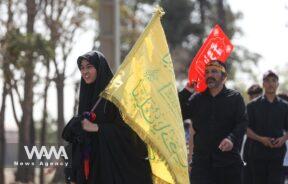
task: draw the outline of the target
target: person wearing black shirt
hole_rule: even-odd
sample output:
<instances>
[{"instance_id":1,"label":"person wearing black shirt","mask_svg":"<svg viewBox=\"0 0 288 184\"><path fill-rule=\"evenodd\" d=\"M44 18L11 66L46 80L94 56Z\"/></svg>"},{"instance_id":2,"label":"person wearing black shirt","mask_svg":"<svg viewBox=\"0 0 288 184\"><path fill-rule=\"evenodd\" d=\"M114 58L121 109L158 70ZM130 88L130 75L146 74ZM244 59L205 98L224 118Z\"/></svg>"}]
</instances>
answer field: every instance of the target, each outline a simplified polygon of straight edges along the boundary
<instances>
[{"instance_id":1,"label":"person wearing black shirt","mask_svg":"<svg viewBox=\"0 0 288 184\"><path fill-rule=\"evenodd\" d=\"M250 150L249 150L251 145L251 141L249 138L248 140L246 135L246 141L244 137L245 143L243 149L243 159L245 163L245 164L243 172L243 183L246 184L253 184L252 175L252 169L251 164L247 164L251 162L247 161L249 160L249 156ZM262 95L263 94L263 90L259 84L253 84L248 88L247 93L249 97L249 101L251 101L256 98Z\"/></svg>"},{"instance_id":2,"label":"person wearing black shirt","mask_svg":"<svg viewBox=\"0 0 288 184\"><path fill-rule=\"evenodd\" d=\"M239 92L226 88L225 83L227 77L225 64L219 61L212 61L206 65L205 76L208 89L201 93L195 93L191 96L190 88L188 84L184 90L179 93L179 98L182 111L183 119L192 119L193 127L195 131L194 138L194 144L191 175L191 183L196 184L242 184L241 179L242 161L240 155L241 144L247 124L247 118L245 105L242 97Z\"/></svg>"},{"instance_id":3,"label":"person wearing black shirt","mask_svg":"<svg viewBox=\"0 0 288 184\"><path fill-rule=\"evenodd\" d=\"M287 146L287 140L286 143L286 152L284 157L283 166L283 176L282 181L283 179L282 183L285 183L286 180L287 182L288 178L288 155L287 148L288 144ZM284 100L288 103L288 93L279 93L277 96Z\"/></svg>"},{"instance_id":4,"label":"person wearing black shirt","mask_svg":"<svg viewBox=\"0 0 288 184\"><path fill-rule=\"evenodd\" d=\"M288 104L280 98L276 96L276 92L279 85L278 80L278 76L272 71L268 71L263 76L263 81L264 95L247 104L247 109L249 121L247 132L248 137L251 141L250 151L249 155L251 164L252 172L253 184L280 184L283 170L283 161L286 150L285 142L288 138L288 134L284 133L287 131L288 123Z\"/></svg>"}]
</instances>

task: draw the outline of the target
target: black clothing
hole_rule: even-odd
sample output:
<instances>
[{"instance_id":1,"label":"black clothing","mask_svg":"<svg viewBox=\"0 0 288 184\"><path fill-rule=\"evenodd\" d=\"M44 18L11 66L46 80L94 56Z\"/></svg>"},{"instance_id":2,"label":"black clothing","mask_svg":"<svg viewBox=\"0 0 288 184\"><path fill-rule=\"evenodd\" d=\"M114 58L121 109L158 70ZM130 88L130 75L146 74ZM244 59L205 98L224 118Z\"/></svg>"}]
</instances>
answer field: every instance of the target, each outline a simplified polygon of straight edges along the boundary
<instances>
[{"instance_id":1,"label":"black clothing","mask_svg":"<svg viewBox=\"0 0 288 184\"><path fill-rule=\"evenodd\" d=\"M191 177L191 184L242 184L242 165L234 164L228 166L222 167L211 167L211 165L205 165L201 164L203 165L197 165L192 168Z\"/></svg>"},{"instance_id":2,"label":"black clothing","mask_svg":"<svg viewBox=\"0 0 288 184\"><path fill-rule=\"evenodd\" d=\"M247 105L247 109L249 121L248 127L254 132L258 135L267 137L276 138L282 137L285 129L287 132L288 122L288 105L285 101L280 98L276 97L272 104L269 102L264 95L257 98L251 102ZM250 150L249 156L257 158L265 158L278 157L283 158L285 154L286 148L285 144L280 148L274 148L272 149L265 146L261 143L257 141L252 140L248 138L247 140L251 141Z\"/></svg>"},{"instance_id":3,"label":"black clothing","mask_svg":"<svg viewBox=\"0 0 288 184\"><path fill-rule=\"evenodd\" d=\"M216 184L243 184L242 179L242 167L244 166L236 164L232 164L232 165L224 167L214 167L212 171L214 178Z\"/></svg>"},{"instance_id":4,"label":"black clothing","mask_svg":"<svg viewBox=\"0 0 288 184\"><path fill-rule=\"evenodd\" d=\"M250 161L247 159L245 160L246 164L243 169L243 184L253 184L253 180L252 167L251 161Z\"/></svg>"},{"instance_id":5,"label":"black clothing","mask_svg":"<svg viewBox=\"0 0 288 184\"><path fill-rule=\"evenodd\" d=\"M152 184L151 170L149 162L147 158L148 154L146 145L138 136L121 118L118 108L114 104L102 98L99 104L94 111L96 115L96 122L99 127L99 132L87 132L82 129L81 122L81 114L86 111L90 111L99 97L98 96L105 88L111 79L113 75L104 57L99 52L91 52L79 57L78 61L78 67L82 59L81 58L84 58L89 62L97 69L97 74L96 81L92 84L86 84L81 78L80 97L78 116L72 119L63 132L64 134L69 136L63 136L64 139L72 144L72 169L70 169L70 180L80 184L133 184L137 183L142 184ZM87 149L87 144L89 148L89 154L90 172L87 182L84 175L84 159L83 150ZM72 131L74 136L70 136Z\"/></svg>"},{"instance_id":6,"label":"black clothing","mask_svg":"<svg viewBox=\"0 0 288 184\"><path fill-rule=\"evenodd\" d=\"M251 159L252 175L253 184L281 184L281 183L283 179L283 158L276 157L276 158L271 157L270 159L259 159L256 158L252 160Z\"/></svg>"},{"instance_id":7,"label":"black clothing","mask_svg":"<svg viewBox=\"0 0 288 184\"><path fill-rule=\"evenodd\" d=\"M214 166L219 167L236 163L241 164L242 162L240 155L241 144L247 123L247 119L244 101L240 93L225 87L216 97L211 96L208 90L202 93L198 93L193 95L190 101L187 100L191 94L190 92L185 89L179 94L179 97L182 111L183 119L191 119L193 123L193 127L195 131L194 140L193 158L198 157L208 159L212 159L211 161ZM228 152L222 152L218 147L220 143L224 138L228 138L232 141L234 145L232 150Z\"/></svg>"},{"instance_id":8,"label":"black clothing","mask_svg":"<svg viewBox=\"0 0 288 184\"><path fill-rule=\"evenodd\" d=\"M252 170L251 161L248 160L251 159L249 153L250 153L250 149L251 145L252 144L251 139L250 140L247 136L245 143L244 142L243 155L243 159L246 164L243 169L243 180L244 184L253 184L252 175Z\"/></svg>"},{"instance_id":9,"label":"black clothing","mask_svg":"<svg viewBox=\"0 0 288 184\"><path fill-rule=\"evenodd\" d=\"M245 106L242 96L234 90L228 89L225 86L220 93L214 97L210 93L208 89L202 93L197 93L190 97L191 93L185 89L179 93L179 98L182 111L183 119L191 119L193 123L193 127L195 131L194 138L194 142L192 162L191 180L193 184L217 184L234 183L236 184L240 182L242 177L241 175L242 161L240 155L240 151L243 137L247 123L247 118ZM233 143L233 149L230 151L222 152L218 147L224 138L230 139ZM224 174L227 181L227 183L220 179ZM231 174L225 174L226 172Z\"/></svg>"},{"instance_id":10,"label":"black clothing","mask_svg":"<svg viewBox=\"0 0 288 184\"><path fill-rule=\"evenodd\" d=\"M277 138L282 137L285 129L287 132L288 123L288 104L280 98L276 97L272 103L268 101L264 95L257 98L251 102L247 105L247 109L249 121L249 128L258 135L273 138ZM282 179L283 169L283 162L286 151L286 147L285 143L281 148L270 148L265 146L261 143L257 141L248 138L248 144L246 153L247 163L252 169L252 177L254 184L279 184Z\"/></svg>"}]
</instances>

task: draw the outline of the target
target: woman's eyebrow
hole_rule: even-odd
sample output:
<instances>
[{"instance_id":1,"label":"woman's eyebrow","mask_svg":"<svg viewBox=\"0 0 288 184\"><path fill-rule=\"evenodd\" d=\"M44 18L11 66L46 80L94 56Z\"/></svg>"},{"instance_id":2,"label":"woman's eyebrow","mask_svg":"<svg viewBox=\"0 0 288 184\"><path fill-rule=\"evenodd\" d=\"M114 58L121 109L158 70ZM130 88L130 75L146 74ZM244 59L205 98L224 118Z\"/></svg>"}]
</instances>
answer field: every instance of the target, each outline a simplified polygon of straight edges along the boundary
<instances>
[{"instance_id":1,"label":"woman's eyebrow","mask_svg":"<svg viewBox=\"0 0 288 184\"><path fill-rule=\"evenodd\" d=\"M81 67L87 66L91 66L92 64L89 63L85 64L87 63L83 63L82 62Z\"/></svg>"}]
</instances>

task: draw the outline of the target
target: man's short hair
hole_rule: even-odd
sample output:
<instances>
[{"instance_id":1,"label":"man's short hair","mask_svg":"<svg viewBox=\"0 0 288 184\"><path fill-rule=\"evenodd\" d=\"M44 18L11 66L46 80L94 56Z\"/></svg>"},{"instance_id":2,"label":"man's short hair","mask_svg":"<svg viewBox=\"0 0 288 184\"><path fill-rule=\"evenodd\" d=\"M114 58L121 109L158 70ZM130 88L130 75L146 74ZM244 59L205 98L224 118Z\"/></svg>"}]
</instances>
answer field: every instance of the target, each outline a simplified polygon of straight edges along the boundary
<instances>
[{"instance_id":1,"label":"man's short hair","mask_svg":"<svg viewBox=\"0 0 288 184\"><path fill-rule=\"evenodd\" d=\"M247 93L249 96L260 94L264 93L263 92L263 90L260 85L256 84L254 84L248 88Z\"/></svg>"}]
</instances>

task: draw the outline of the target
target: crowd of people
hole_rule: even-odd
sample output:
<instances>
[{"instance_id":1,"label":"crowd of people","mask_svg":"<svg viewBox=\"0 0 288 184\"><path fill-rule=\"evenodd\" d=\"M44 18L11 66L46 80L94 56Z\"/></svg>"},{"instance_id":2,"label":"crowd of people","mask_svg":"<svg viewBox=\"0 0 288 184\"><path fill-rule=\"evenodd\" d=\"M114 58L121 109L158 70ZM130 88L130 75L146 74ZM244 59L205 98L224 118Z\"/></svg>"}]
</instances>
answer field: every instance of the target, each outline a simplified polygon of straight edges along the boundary
<instances>
[{"instance_id":1,"label":"crowd of people","mask_svg":"<svg viewBox=\"0 0 288 184\"><path fill-rule=\"evenodd\" d=\"M288 130L288 95L284 93L277 94L277 90L279 85L279 76L274 72L270 70L263 75L263 88L258 84L252 85L248 90L249 102L245 105L241 94L237 91L226 88L225 83L227 76L225 64L218 61L213 61L207 65L205 75L208 88L205 92L199 93L193 92L193 87L190 83L179 94L179 98L184 119L188 118L192 120L190 126L185 126L194 134L190 136L188 152L192 155L190 158L190 179L192 184L284 184L288 174L287 169L288 154L286 152L286 142L288 139L287 128Z\"/></svg>"},{"instance_id":2,"label":"crowd of people","mask_svg":"<svg viewBox=\"0 0 288 184\"><path fill-rule=\"evenodd\" d=\"M286 94L277 94L279 83L279 76L271 70L263 74L263 89L258 85L253 85L248 89L249 103L245 104L242 96L238 91L227 88L225 84L227 77L226 64L217 60L212 60L207 65L205 71L205 77L207 88L203 93L194 92L195 83L189 83L179 94L179 99L186 132L186 139L189 150L188 152L190 180L192 184L282 184L287 173L287 165L288 159L284 162L286 147L288 124L288 98ZM146 145L139 137L123 120L120 115L119 110L115 105L99 96L111 80L113 75L104 56L100 52L92 51L80 56L76 61L81 74L81 80L78 115L72 118L63 131L63 139L70 143L69 157L72 164L65 169L66 183L96 184L133 184L137 183L152 184L152 175Z\"/></svg>"}]
</instances>

